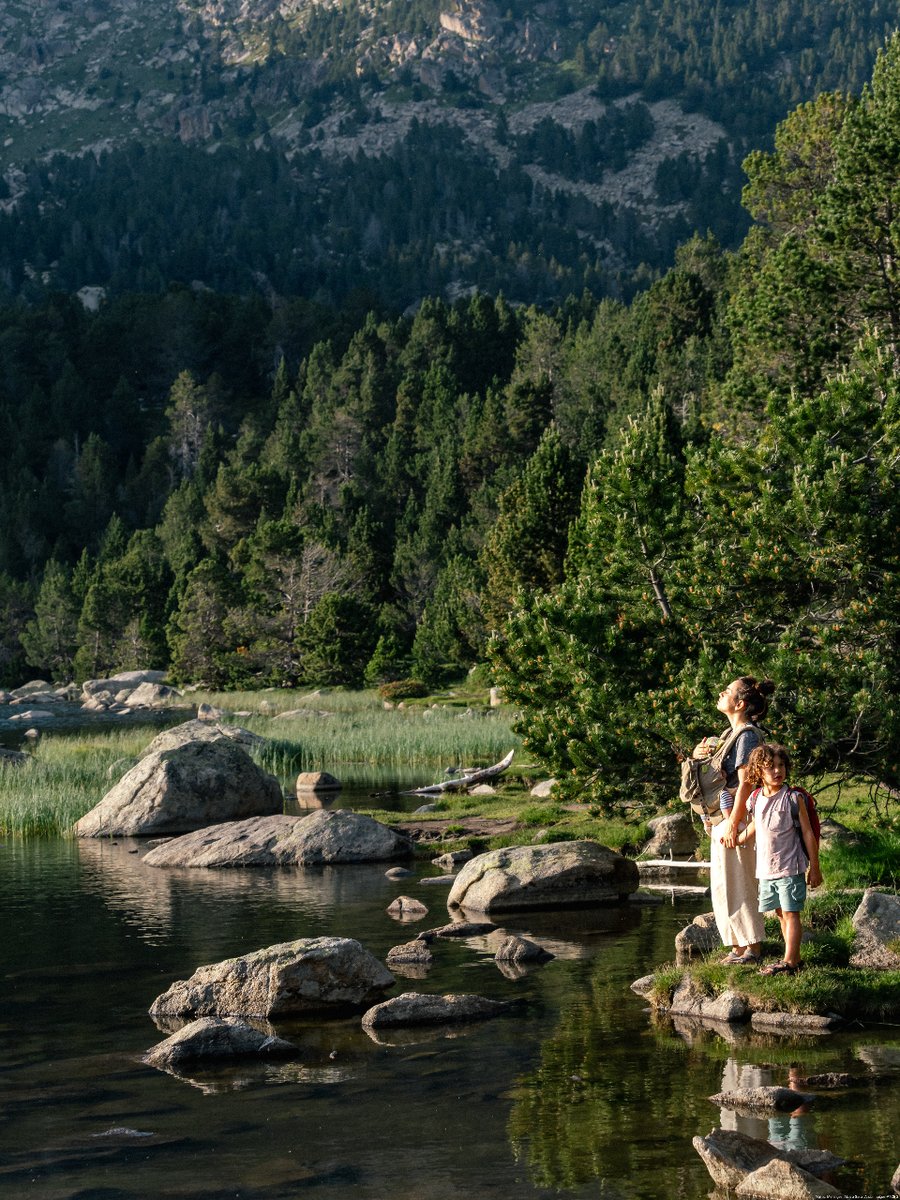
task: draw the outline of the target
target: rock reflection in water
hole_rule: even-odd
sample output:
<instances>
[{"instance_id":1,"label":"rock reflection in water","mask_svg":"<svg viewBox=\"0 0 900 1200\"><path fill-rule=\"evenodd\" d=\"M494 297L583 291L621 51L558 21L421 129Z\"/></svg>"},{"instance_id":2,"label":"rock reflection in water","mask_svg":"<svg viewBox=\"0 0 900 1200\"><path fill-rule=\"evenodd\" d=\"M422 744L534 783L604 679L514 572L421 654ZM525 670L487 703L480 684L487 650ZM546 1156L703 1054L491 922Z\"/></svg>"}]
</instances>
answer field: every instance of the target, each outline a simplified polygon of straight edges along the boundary
<instances>
[{"instance_id":1,"label":"rock reflection in water","mask_svg":"<svg viewBox=\"0 0 900 1200\"><path fill-rule=\"evenodd\" d=\"M202 905L215 905L216 920L229 923L258 909L271 909L273 905L302 917L294 937L313 936L310 925L322 926L336 913L349 912L385 891L383 864L349 864L340 866L230 869L156 869L143 865L143 855L152 847L139 839L80 839L76 845L82 865L84 886L102 897L110 909L123 915L146 943L157 944L169 937L175 925L195 913L194 921L200 929Z\"/></svg>"},{"instance_id":2,"label":"rock reflection in water","mask_svg":"<svg viewBox=\"0 0 900 1200\"><path fill-rule=\"evenodd\" d=\"M474 1021L465 1023L453 1023L421 1025L411 1025L407 1027L391 1029L365 1027L364 1031L373 1043L382 1046L405 1047L458 1039L470 1036L483 1026L483 1022Z\"/></svg>"},{"instance_id":3,"label":"rock reflection in water","mask_svg":"<svg viewBox=\"0 0 900 1200\"><path fill-rule=\"evenodd\" d=\"M355 1074L351 1069L330 1064L321 1066L307 1065L297 1062L280 1063L256 1063L237 1066L183 1070L171 1067L165 1068L163 1073L187 1084L205 1094L211 1095L242 1091L274 1085L297 1084L334 1086L352 1080Z\"/></svg>"}]
</instances>

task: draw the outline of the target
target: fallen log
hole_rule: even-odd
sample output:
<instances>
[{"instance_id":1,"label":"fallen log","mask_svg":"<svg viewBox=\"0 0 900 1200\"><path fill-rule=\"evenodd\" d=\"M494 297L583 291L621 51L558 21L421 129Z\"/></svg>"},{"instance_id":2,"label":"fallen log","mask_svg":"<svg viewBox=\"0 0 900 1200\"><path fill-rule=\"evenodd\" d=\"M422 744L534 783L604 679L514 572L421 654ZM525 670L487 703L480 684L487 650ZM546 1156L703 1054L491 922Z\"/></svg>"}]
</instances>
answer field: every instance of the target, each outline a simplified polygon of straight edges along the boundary
<instances>
[{"instance_id":1,"label":"fallen log","mask_svg":"<svg viewBox=\"0 0 900 1200\"><path fill-rule=\"evenodd\" d=\"M406 793L415 795L438 794L451 791L466 790L470 787L501 774L510 766L515 752L511 750L508 755L499 762L489 767L478 769L463 768L463 775L436 784L425 786Z\"/></svg>"}]
</instances>

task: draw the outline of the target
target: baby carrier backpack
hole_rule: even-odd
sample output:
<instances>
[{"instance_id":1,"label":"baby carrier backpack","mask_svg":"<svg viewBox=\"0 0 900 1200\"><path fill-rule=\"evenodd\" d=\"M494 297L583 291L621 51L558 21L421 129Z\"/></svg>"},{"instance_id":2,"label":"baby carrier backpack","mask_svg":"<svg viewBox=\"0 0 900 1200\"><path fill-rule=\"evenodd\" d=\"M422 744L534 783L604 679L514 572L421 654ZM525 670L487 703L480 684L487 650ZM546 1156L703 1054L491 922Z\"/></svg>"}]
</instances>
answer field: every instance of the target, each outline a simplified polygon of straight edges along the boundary
<instances>
[{"instance_id":1,"label":"baby carrier backpack","mask_svg":"<svg viewBox=\"0 0 900 1200\"><path fill-rule=\"evenodd\" d=\"M746 727L725 730L722 735L703 739L694 749L693 753L681 761L681 775L680 799L691 807L694 812L714 825L725 819L720 807L719 795L726 784L726 777L722 767L723 760L739 735Z\"/></svg>"}]
</instances>

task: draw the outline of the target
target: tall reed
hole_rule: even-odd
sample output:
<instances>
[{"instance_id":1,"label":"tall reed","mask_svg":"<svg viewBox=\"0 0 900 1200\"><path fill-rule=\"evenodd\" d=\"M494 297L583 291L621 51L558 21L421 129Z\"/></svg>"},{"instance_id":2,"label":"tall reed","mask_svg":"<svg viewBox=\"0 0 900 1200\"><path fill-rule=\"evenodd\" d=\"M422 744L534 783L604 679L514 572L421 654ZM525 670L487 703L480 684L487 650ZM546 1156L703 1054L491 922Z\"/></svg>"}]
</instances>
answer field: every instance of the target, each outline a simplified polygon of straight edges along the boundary
<instances>
[{"instance_id":1,"label":"tall reed","mask_svg":"<svg viewBox=\"0 0 900 1200\"><path fill-rule=\"evenodd\" d=\"M447 766L483 765L501 758L519 743L503 715L466 715L465 707L386 709L372 693L339 693L298 699L296 693L268 692L249 695L209 696L231 710L225 720L260 734L267 740L252 756L289 790L298 771L327 770L339 775L408 778L412 774L437 778ZM86 735L45 735L25 765L0 767L0 836L43 836L67 832L78 819L98 803L160 729L136 727ZM296 716L278 716L286 710L300 710Z\"/></svg>"}]
</instances>

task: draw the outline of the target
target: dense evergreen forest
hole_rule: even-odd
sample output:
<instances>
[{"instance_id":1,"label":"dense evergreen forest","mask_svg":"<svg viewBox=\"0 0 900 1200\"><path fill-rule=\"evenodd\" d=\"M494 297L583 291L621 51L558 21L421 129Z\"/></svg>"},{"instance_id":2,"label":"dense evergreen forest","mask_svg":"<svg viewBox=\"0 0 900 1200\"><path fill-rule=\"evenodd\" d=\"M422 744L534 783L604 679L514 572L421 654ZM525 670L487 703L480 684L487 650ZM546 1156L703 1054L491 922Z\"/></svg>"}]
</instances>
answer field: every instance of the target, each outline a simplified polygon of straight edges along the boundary
<instances>
[{"instance_id":1,"label":"dense evergreen forest","mask_svg":"<svg viewBox=\"0 0 900 1200\"><path fill-rule=\"evenodd\" d=\"M672 753L702 721L729 669L777 678L779 733L799 748L804 770L852 773L893 789L899 786L900 509L895 469L900 458L900 250L894 213L900 196L900 39L892 39L859 97L824 93L780 124L772 151L750 155L745 202L754 225L737 254L698 236L681 245L672 269L629 303L579 292L549 310L479 293L452 304L431 299L401 318L358 297L341 311L310 300L240 299L189 286L113 298L94 315L66 296L0 311L0 411L8 450L0 465L1 679L89 677L117 668L168 665L175 679L215 685L379 682L414 677L432 684L475 667L491 674L522 712L526 739L574 793L604 804L669 779Z\"/></svg>"}]
</instances>

